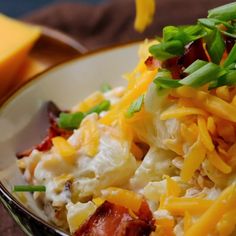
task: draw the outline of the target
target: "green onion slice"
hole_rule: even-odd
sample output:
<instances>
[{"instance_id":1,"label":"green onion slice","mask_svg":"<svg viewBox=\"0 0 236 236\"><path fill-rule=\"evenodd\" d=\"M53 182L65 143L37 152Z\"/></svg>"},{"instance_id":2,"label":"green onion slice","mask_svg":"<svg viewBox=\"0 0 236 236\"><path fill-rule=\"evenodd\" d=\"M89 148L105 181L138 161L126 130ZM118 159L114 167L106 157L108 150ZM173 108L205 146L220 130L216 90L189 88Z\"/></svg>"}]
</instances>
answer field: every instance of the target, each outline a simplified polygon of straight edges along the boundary
<instances>
[{"instance_id":1,"label":"green onion slice","mask_svg":"<svg viewBox=\"0 0 236 236\"><path fill-rule=\"evenodd\" d=\"M236 70L231 70L233 71L229 71L226 75L225 78L226 82L225 85L235 85L236 83Z\"/></svg>"},{"instance_id":2,"label":"green onion slice","mask_svg":"<svg viewBox=\"0 0 236 236\"><path fill-rule=\"evenodd\" d=\"M140 95L142 96L139 96L136 100L132 102L128 109L126 113L126 117L129 118L131 118L134 114L135 113L140 111L142 107L142 105L144 101L144 95Z\"/></svg>"},{"instance_id":3,"label":"green onion slice","mask_svg":"<svg viewBox=\"0 0 236 236\"><path fill-rule=\"evenodd\" d=\"M85 113L85 116L92 113L96 113L99 114L103 111L107 111L110 107L110 102L109 100L105 100L103 101L99 104L90 109L89 111Z\"/></svg>"},{"instance_id":4,"label":"green onion slice","mask_svg":"<svg viewBox=\"0 0 236 236\"><path fill-rule=\"evenodd\" d=\"M185 45L202 37L206 34L205 33L200 25L189 25L187 26L182 26L178 27L172 26L168 26L163 29L163 36L164 42L167 42L173 40L177 40L181 42L182 42L183 45Z\"/></svg>"},{"instance_id":5,"label":"green onion slice","mask_svg":"<svg viewBox=\"0 0 236 236\"><path fill-rule=\"evenodd\" d=\"M80 125L85 116L82 112L71 113L67 113L61 112L58 120L58 124L60 128L69 129L77 129Z\"/></svg>"},{"instance_id":6,"label":"green onion slice","mask_svg":"<svg viewBox=\"0 0 236 236\"><path fill-rule=\"evenodd\" d=\"M196 71L207 64L209 62L207 62L199 59L195 61L189 66L184 70L185 73L190 74L194 73Z\"/></svg>"},{"instance_id":7,"label":"green onion slice","mask_svg":"<svg viewBox=\"0 0 236 236\"><path fill-rule=\"evenodd\" d=\"M175 80L171 78L165 77L157 77L154 81L154 82L158 87L159 88L165 89L172 88L176 88L182 86L179 82L181 80Z\"/></svg>"},{"instance_id":8,"label":"green onion slice","mask_svg":"<svg viewBox=\"0 0 236 236\"><path fill-rule=\"evenodd\" d=\"M233 63L236 62L236 45L235 43L229 54L227 58L224 63L224 67L228 67L229 66Z\"/></svg>"},{"instance_id":9,"label":"green onion slice","mask_svg":"<svg viewBox=\"0 0 236 236\"><path fill-rule=\"evenodd\" d=\"M184 46L181 41L177 40L172 40L174 41L167 42L163 42L159 44L151 46L149 49L149 52L156 58L162 61L175 57L176 55L180 55L183 54L184 50Z\"/></svg>"},{"instance_id":10,"label":"green onion slice","mask_svg":"<svg viewBox=\"0 0 236 236\"><path fill-rule=\"evenodd\" d=\"M221 33L227 36L231 37L235 39L236 37L236 32L232 32L226 31L221 30Z\"/></svg>"},{"instance_id":11,"label":"green onion slice","mask_svg":"<svg viewBox=\"0 0 236 236\"><path fill-rule=\"evenodd\" d=\"M213 63L209 62L211 63L208 63L204 66L194 72L183 79L179 81L180 84L195 87L199 87L204 85L218 78L223 75L222 73L222 69L217 65Z\"/></svg>"},{"instance_id":12,"label":"green onion slice","mask_svg":"<svg viewBox=\"0 0 236 236\"><path fill-rule=\"evenodd\" d=\"M217 28L210 33L206 39L207 47L207 49L213 63L218 64L219 64L222 58L223 54L225 50L225 45L224 40L221 33Z\"/></svg>"},{"instance_id":13,"label":"green onion slice","mask_svg":"<svg viewBox=\"0 0 236 236\"><path fill-rule=\"evenodd\" d=\"M236 2L233 2L213 9L208 11L208 18L212 18L224 21L228 21L236 19Z\"/></svg>"},{"instance_id":14,"label":"green onion slice","mask_svg":"<svg viewBox=\"0 0 236 236\"><path fill-rule=\"evenodd\" d=\"M233 26L229 23L225 21L220 20L211 18L200 18L199 20L198 18L198 23L199 23L207 28L212 29L214 29L218 26L216 25L221 25L221 24L228 28L229 29L233 29Z\"/></svg>"},{"instance_id":15,"label":"green onion slice","mask_svg":"<svg viewBox=\"0 0 236 236\"><path fill-rule=\"evenodd\" d=\"M46 191L46 187L42 185L15 185L13 189L13 192L44 192Z\"/></svg>"}]
</instances>

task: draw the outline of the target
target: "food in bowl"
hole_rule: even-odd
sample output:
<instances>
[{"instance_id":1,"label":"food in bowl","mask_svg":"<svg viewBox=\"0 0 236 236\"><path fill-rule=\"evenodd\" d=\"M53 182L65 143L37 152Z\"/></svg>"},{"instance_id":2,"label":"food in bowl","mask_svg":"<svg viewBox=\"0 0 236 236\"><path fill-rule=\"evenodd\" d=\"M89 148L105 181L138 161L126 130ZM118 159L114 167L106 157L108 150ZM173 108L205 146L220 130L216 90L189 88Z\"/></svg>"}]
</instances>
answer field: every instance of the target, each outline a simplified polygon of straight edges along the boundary
<instances>
[{"instance_id":1,"label":"food in bowl","mask_svg":"<svg viewBox=\"0 0 236 236\"><path fill-rule=\"evenodd\" d=\"M145 42L139 49L140 61L136 68L125 76L128 82L127 87L117 87L103 86L101 91L96 91L70 109L62 111L52 102L48 102L48 112L50 123L47 137L38 145L31 149L18 154L18 165L29 184L33 185L34 197L54 223L63 228L69 229L72 235L185 235L189 236L210 235L234 235L236 222L236 200L235 169L236 148L235 144L236 100L236 53L235 36L236 2L209 11L208 18L198 20L196 25L182 26L178 27L168 26L163 29L163 39L159 42L155 40Z\"/></svg>"}]
</instances>

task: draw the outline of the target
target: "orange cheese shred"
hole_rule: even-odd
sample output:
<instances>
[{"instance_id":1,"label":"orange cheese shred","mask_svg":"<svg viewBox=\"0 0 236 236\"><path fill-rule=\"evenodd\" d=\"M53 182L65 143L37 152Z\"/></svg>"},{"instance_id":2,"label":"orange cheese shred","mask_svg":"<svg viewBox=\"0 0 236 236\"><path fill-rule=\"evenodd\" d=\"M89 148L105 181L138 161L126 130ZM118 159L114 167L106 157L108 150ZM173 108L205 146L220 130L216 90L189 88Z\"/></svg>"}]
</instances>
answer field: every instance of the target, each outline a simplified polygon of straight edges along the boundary
<instances>
[{"instance_id":1,"label":"orange cheese shred","mask_svg":"<svg viewBox=\"0 0 236 236\"><path fill-rule=\"evenodd\" d=\"M184 233L186 233L188 229L192 226L193 222L192 223L192 218L188 211L186 211L184 217Z\"/></svg>"},{"instance_id":2,"label":"orange cheese shred","mask_svg":"<svg viewBox=\"0 0 236 236\"><path fill-rule=\"evenodd\" d=\"M143 200L142 196L134 192L127 190L119 188L113 187L111 187L104 190L102 190L102 197L106 200L114 204L120 205L132 210L132 211L137 212L139 211L141 205Z\"/></svg>"},{"instance_id":3,"label":"orange cheese shred","mask_svg":"<svg viewBox=\"0 0 236 236\"><path fill-rule=\"evenodd\" d=\"M209 151L213 151L214 149L214 145L212 141L211 137L207 129L207 125L205 119L202 117L198 116L198 126L201 140L204 145Z\"/></svg>"},{"instance_id":4,"label":"orange cheese shred","mask_svg":"<svg viewBox=\"0 0 236 236\"><path fill-rule=\"evenodd\" d=\"M119 116L119 114L123 113L129 106L131 103L133 101L146 92L150 84L153 80L157 72L157 70L153 70L155 71L147 71L144 76L139 79L134 86L132 90L128 90L122 98L120 102L115 105L105 116L100 119L100 123L107 125L111 125L114 121L116 121Z\"/></svg>"},{"instance_id":5,"label":"orange cheese shred","mask_svg":"<svg viewBox=\"0 0 236 236\"><path fill-rule=\"evenodd\" d=\"M179 108L168 110L162 113L160 117L161 120L173 119L174 118L178 119L186 116L193 115L201 115L205 116L208 114L203 110L198 108L190 107L182 107L180 108Z\"/></svg>"},{"instance_id":6,"label":"orange cheese shred","mask_svg":"<svg viewBox=\"0 0 236 236\"><path fill-rule=\"evenodd\" d=\"M165 176L167 183L167 196L170 196L179 197L181 193L181 188L177 182L168 176Z\"/></svg>"},{"instance_id":7,"label":"orange cheese shred","mask_svg":"<svg viewBox=\"0 0 236 236\"><path fill-rule=\"evenodd\" d=\"M225 119L229 121L236 122L236 107L220 98L203 91L199 91L193 88L187 87L188 86L183 86L174 90L173 93L176 96L187 98L192 98L195 105L210 113L215 115L221 118Z\"/></svg>"},{"instance_id":8,"label":"orange cheese shred","mask_svg":"<svg viewBox=\"0 0 236 236\"><path fill-rule=\"evenodd\" d=\"M155 0L136 0L136 11L135 26L134 24L135 29L139 32L143 32L148 25L152 22L155 11Z\"/></svg>"},{"instance_id":9,"label":"orange cheese shred","mask_svg":"<svg viewBox=\"0 0 236 236\"><path fill-rule=\"evenodd\" d=\"M198 139L191 147L189 151L185 156L184 158L184 162L180 175L182 180L186 182L190 180L194 174L194 173L199 167L205 158L206 154L206 149L200 140L200 138L198 138Z\"/></svg>"},{"instance_id":10,"label":"orange cheese shred","mask_svg":"<svg viewBox=\"0 0 236 236\"><path fill-rule=\"evenodd\" d=\"M205 212L213 203L213 202L214 201L200 198L188 198L184 197L180 198L176 197L170 197L166 199L164 205L164 209L168 210L170 213L176 216L184 216L186 211L190 213L188 214L195 215L199 215Z\"/></svg>"},{"instance_id":11,"label":"orange cheese shred","mask_svg":"<svg viewBox=\"0 0 236 236\"><path fill-rule=\"evenodd\" d=\"M189 229L186 233L185 236L191 236L208 235L213 232L217 224L221 219L223 215L228 213L233 209L235 209L236 195L236 187L233 183L232 185L226 188L221 194L213 203L207 211L201 216L200 217Z\"/></svg>"},{"instance_id":12,"label":"orange cheese shred","mask_svg":"<svg viewBox=\"0 0 236 236\"><path fill-rule=\"evenodd\" d=\"M230 174L228 173L232 172L232 167L230 166L222 160L216 151L215 150L211 152L209 152L208 151L207 156L211 164L214 166L220 171L225 174Z\"/></svg>"}]
</instances>

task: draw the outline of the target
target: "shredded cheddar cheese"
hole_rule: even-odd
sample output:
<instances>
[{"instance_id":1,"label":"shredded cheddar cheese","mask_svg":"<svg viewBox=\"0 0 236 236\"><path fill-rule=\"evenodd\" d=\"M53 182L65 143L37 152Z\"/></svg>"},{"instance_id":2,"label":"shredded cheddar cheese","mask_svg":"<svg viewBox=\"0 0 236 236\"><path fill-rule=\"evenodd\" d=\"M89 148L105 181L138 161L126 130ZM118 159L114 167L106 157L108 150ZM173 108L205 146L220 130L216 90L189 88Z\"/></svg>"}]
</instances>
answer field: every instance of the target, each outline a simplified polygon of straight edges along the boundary
<instances>
[{"instance_id":1,"label":"shredded cheddar cheese","mask_svg":"<svg viewBox=\"0 0 236 236\"><path fill-rule=\"evenodd\" d=\"M236 186L233 184L224 190L215 202L213 202L213 203L208 210L204 212L202 216L192 225L186 233L185 235L188 236L192 236L207 235L213 232L214 228L221 219L224 214L228 214L234 207L235 209L236 195Z\"/></svg>"},{"instance_id":2,"label":"shredded cheddar cheese","mask_svg":"<svg viewBox=\"0 0 236 236\"><path fill-rule=\"evenodd\" d=\"M155 0L136 0L136 14L135 25L135 29L139 32L143 32L147 26L151 23L155 12Z\"/></svg>"},{"instance_id":3,"label":"shredded cheddar cheese","mask_svg":"<svg viewBox=\"0 0 236 236\"><path fill-rule=\"evenodd\" d=\"M166 176L167 184L167 196L170 196L179 197L181 193L181 189L178 183L168 176Z\"/></svg>"},{"instance_id":4,"label":"shredded cheddar cheese","mask_svg":"<svg viewBox=\"0 0 236 236\"><path fill-rule=\"evenodd\" d=\"M146 92L147 89L150 84L153 80L157 72L157 70L153 70L155 71L147 71L137 82L134 86L132 90L128 90L125 95L121 98L121 101L117 104L103 117L100 120L101 123L107 125L111 125L118 117L120 113L125 111L128 107L130 105L130 101L134 101L136 99L141 95Z\"/></svg>"},{"instance_id":5,"label":"shredded cheddar cheese","mask_svg":"<svg viewBox=\"0 0 236 236\"><path fill-rule=\"evenodd\" d=\"M104 95L100 92L98 91L92 94L83 101L73 108L73 111L76 112L78 111L83 112L87 112L92 108L100 103L104 100Z\"/></svg>"},{"instance_id":6,"label":"shredded cheddar cheese","mask_svg":"<svg viewBox=\"0 0 236 236\"><path fill-rule=\"evenodd\" d=\"M70 145L67 141L67 140L62 137L59 137L59 136L52 139L52 142L56 150L61 156L65 161L71 164L73 164L75 160L74 157L76 153L76 152L75 148Z\"/></svg>"},{"instance_id":7,"label":"shredded cheddar cheese","mask_svg":"<svg viewBox=\"0 0 236 236\"><path fill-rule=\"evenodd\" d=\"M184 158L184 164L182 169L180 175L183 181L188 181L191 179L194 174L194 173L199 167L205 158L206 154L206 149L203 145L201 141L200 136L197 141L192 145L189 151Z\"/></svg>"},{"instance_id":8,"label":"shredded cheddar cheese","mask_svg":"<svg viewBox=\"0 0 236 236\"><path fill-rule=\"evenodd\" d=\"M202 142L209 151L213 151L214 149L214 145L212 141L211 137L208 132L207 127L207 125L205 119L202 117L198 116L198 124L200 136Z\"/></svg>"},{"instance_id":9,"label":"shredded cheddar cheese","mask_svg":"<svg viewBox=\"0 0 236 236\"><path fill-rule=\"evenodd\" d=\"M138 212L142 203L143 199L141 195L134 193L134 192L123 189L112 187L109 188L104 190L103 191L103 198L108 201L112 203L120 205L128 208L135 212Z\"/></svg>"},{"instance_id":10,"label":"shredded cheddar cheese","mask_svg":"<svg viewBox=\"0 0 236 236\"><path fill-rule=\"evenodd\" d=\"M178 119L186 116L193 115L201 115L205 116L208 114L205 111L197 108L183 107L182 108L178 108L168 111L163 112L160 117L161 120L173 119L174 118Z\"/></svg>"},{"instance_id":11,"label":"shredded cheddar cheese","mask_svg":"<svg viewBox=\"0 0 236 236\"><path fill-rule=\"evenodd\" d=\"M188 211L186 211L184 217L184 233L186 233L188 229L192 226L193 222L192 221L192 217Z\"/></svg>"},{"instance_id":12,"label":"shredded cheddar cheese","mask_svg":"<svg viewBox=\"0 0 236 236\"><path fill-rule=\"evenodd\" d=\"M169 197L171 198L167 198L164 204L164 208L166 209L174 215L179 216L184 216L185 212L187 211L192 215L198 215L203 213L214 203L212 202L214 201L200 198L185 198Z\"/></svg>"},{"instance_id":13,"label":"shredded cheddar cheese","mask_svg":"<svg viewBox=\"0 0 236 236\"><path fill-rule=\"evenodd\" d=\"M214 166L220 171L225 174L229 174L232 170L231 166L230 166L221 159L219 155L218 155L216 151L212 151L207 154L207 156L212 165Z\"/></svg>"},{"instance_id":14,"label":"shredded cheddar cheese","mask_svg":"<svg viewBox=\"0 0 236 236\"><path fill-rule=\"evenodd\" d=\"M99 136L100 138L98 126L97 122L92 119L87 119L82 122L81 127L81 128L80 147L83 147L87 154L88 155L92 157L96 155L98 151L99 147Z\"/></svg>"}]
</instances>

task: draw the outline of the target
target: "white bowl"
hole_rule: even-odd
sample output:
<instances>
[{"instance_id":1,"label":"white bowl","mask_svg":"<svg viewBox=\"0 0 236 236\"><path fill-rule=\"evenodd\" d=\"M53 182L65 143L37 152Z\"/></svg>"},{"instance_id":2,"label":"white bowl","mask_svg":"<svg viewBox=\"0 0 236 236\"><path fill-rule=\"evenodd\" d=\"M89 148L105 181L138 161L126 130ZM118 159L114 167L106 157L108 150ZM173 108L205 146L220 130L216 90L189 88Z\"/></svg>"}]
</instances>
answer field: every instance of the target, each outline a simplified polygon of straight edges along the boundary
<instances>
[{"instance_id":1,"label":"white bowl","mask_svg":"<svg viewBox=\"0 0 236 236\"><path fill-rule=\"evenodd\" d=\"M39 209L32 198L32 194L27 194L27 203L22 203L18 197L12 194L12 186L25 183L16 165L16 152L21 151L38 143L43 138L46 133L48 123L44 105L49 100L54 102L62 109L70 108L83 98L99 88L102 83L107 82L113 86L116 86L126 82L121 80L123 74L132 70L139 59L137 55L138 43L126 45L89 54L69 61L51 69L38 76L21 88L3 104L0 110L0 154L0 199L23 229L29 235L66 235L53 226L47 223L47 218L43 211Z\"/></svg>"}]
</instances>

